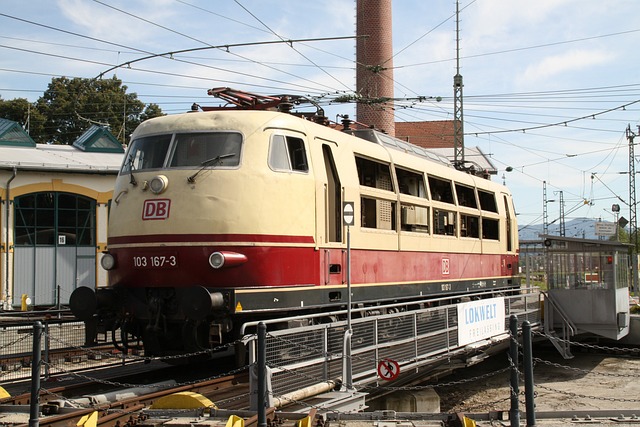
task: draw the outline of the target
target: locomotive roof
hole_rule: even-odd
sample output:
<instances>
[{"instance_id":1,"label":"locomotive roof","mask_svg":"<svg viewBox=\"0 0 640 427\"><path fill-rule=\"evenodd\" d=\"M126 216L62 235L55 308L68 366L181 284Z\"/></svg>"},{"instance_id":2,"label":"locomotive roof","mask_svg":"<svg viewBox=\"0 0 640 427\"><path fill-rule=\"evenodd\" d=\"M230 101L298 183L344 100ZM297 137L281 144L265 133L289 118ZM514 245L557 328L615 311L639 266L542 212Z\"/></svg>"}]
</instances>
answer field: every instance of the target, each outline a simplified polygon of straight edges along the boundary
<instances>
[{"instance_id":1,"label":"locomotive roof","mask_svg":"<svg viewBox=\"0 0 640 427\"><path fill-rule=\"evenodd\" d=\"M159 117L146 121L137 128L133 135L135 137L141 134L186 130L203 129L210 123L213 116L222 120L216 120L218 126L222 125L230 129L242 129L246 121L238 118L248 115L270 115L274 117L293 118L304 121L306 125L323 126L295 115L268 110L241 110L228 108L211 111L198 111ZM424 148L393 137L373 129L351 129L344 131L334 128L335 132L344 132L368 141L393 149L419 156L452 168L453 148ZM497 170L486 155L477 147L473 148L465 147L465 156L470 159L476 170L489 174L496 174Z\"/></svg>"}]
</instances>

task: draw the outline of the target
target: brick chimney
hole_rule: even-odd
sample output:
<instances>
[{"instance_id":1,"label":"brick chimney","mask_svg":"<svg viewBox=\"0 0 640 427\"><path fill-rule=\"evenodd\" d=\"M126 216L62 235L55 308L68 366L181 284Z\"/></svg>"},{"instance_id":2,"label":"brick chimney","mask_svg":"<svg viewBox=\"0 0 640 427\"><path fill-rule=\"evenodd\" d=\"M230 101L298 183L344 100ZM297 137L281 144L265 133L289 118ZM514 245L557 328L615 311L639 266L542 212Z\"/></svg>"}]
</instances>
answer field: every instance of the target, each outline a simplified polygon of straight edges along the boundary
<instances>
[{"instance_id":1,"label":"brick chimney","mask_svg":"<svg viewBox=\"0 0 640 427\"><path fill-rule=\"evenodd\" d=\"M356 13L356 35L369 37L358 37L356 44L356 90L364 100L376 101L371 104L358 103L356 110L356 121L376 127L393 136L395 135L395 121L393 107L393 101L385 102L379 102L384 98L394 98L393 72L392 19L392 13L391 0L357 0Z\"/></svg>"}]
</instances>

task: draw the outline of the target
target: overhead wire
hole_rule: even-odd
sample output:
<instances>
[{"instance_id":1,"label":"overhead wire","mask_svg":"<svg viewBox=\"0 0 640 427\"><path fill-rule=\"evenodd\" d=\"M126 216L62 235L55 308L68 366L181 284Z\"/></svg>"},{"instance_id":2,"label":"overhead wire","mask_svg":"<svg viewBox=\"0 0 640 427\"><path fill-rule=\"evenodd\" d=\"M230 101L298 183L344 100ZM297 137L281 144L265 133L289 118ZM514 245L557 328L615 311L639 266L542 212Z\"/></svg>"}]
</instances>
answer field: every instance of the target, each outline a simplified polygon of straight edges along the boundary
<instances>
[{"instance_id":1,"label":"overhead wire","mask_svg":"<svg viewBox=\"0 0 640 427\"><path fill-rule=\"evenodd\" d=\"M290 42L289 47L293 50L299 55L312 64L325 74L348 90L352 90L352 88L345 84L323 68L317 64L311 59L294 47ZM237 5L239 6L255 19L262 25L271 33L283 41L287 41L272 29L265 23L247 8L238 0L234 0Z\"/></svg>"},{"instance_id":2,"label":"overhead wire","mask_svg":"<svg viewBox=\"0 0 640 427\"><path fill-rule=\"evenodd\" d=\"M191 36L182 32L170 28L134 14L106 3L100 0L92 0L95 2L104 6L112 9L131 17L173 33L197 42L206 46L222 50L224 47L215 46L207 42ZM304 77L275 68L260 61L257 61L226 49L224 52L243 59L247 61L267 68L299 79L303 81L308 81L318 85L318 82L314 82ZM193 63L193 65L197 65L209 67L198 63ZM253 75L254 78L259 78L261 76ZM237 71L232 71L228 71L237 73ZM282 42L287 40L281 39ZM218 67L214 67L214 69L218 69ZM271 80L269 79L265 78L267 80Z\"/></svg>"}]
</instances>

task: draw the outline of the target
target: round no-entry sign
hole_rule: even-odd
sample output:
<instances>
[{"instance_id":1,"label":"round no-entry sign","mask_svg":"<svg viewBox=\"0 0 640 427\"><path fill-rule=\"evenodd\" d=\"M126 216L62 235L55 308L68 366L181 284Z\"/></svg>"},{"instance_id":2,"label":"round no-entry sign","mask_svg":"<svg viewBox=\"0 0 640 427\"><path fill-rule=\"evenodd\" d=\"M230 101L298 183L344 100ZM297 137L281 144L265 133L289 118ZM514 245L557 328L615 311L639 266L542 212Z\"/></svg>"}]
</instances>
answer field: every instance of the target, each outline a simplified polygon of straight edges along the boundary
<instances>
[{"instance_id":1,"label":"round no-entry sign","mask_svg":"<svg viewBox=\"0 0 640 427\"><path fill-rule=\"evenodd\" d=\"M395 360L389 359L382 359L378 364L378 369L377 369L379 377L385 380L391 381L397 378L400 372L400 368L399 364Z\"/></svg>"},{"instance_id":2,"label":"round no-entry sign","mask_svg":"<svg viewBox=\"0 0 640 427\"><path fill-rule=\"evenodd\" d=\"M343 205L343 219L344 225L349 226L355 225L354 224L354 202L344 202Z\"/></svg>"}]
</instances>

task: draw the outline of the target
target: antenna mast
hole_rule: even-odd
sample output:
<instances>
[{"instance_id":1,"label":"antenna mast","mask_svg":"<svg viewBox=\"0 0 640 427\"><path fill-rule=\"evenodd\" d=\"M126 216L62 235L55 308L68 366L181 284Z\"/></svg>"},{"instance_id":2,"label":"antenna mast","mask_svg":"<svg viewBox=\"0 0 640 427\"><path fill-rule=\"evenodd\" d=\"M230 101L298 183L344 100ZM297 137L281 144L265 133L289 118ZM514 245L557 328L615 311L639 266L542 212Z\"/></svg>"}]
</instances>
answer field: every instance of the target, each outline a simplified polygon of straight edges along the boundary
<instances>
[{"instance_id":1,"label":"antenna mast","mask_svg":"<svg viewBox=\"0 0 640 427\"><path fill-rule=\"evenodd\" d=\"M546 236L547 234L548 236L548 210L547 206L548 202L547 195L547 190L546 181L547 180L543 181L543 230L542 234Z\"/></svg>"},{"instance_id":2,"label":"antenna mast","mask_svg":"<svg viewBox=\"0 0 640 427\"><path fill-rule=\"evenodd\" d=\"M454 167L459 170L464 169L465 160L464 157L464 141L463 118L463 79L460 73L460 49L459 44L460 40L459 33L459 2L456 0L456 73L453 86L454 90Z\"/></svg>"}]
</instances>

